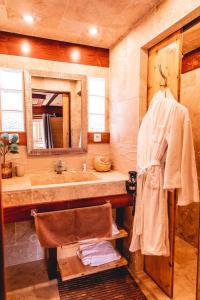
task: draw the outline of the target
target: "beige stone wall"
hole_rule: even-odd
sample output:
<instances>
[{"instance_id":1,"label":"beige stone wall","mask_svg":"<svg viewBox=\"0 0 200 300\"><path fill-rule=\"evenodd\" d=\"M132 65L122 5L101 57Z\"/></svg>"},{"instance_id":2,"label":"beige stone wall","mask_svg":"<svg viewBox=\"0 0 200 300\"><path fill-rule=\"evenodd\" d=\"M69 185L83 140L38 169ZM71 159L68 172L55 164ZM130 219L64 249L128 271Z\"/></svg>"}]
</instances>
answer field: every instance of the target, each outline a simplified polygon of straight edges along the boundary
<instances>
[{"instance_id":1,"label":"beige stone wall","mask_svg":"<svg viewBox=\"0 0 200 300\"><path fill-rule=\"evenodd\" d=\"M111 52L110 60L111 64L110 71L110 95L111 99L110 110L111 150L114 167L122 172L126 172L131 169L135 169L136 151L136 140L139 123L139 105L140 99L146 95L146 62L147 58L145 52L141 52L141 47L153 40L154 43L170 34L174 30L179 28L185 22L179 22L181 18L191 13L198 17L199 11L192 12L200 5L200 0L166 0L148 16L147 16L120 42L114 48ZM87 76L104 76L108 79L108 69L104 68L95 67L34 59L14 56L0 55L0 66L49 71L82 74L87 74ZM15 264L25 260L30 261L40 257L40 248L37 247L37 240L32 243L36 245L33 257L29 248L34 249L34 247L31 243L27 244L27 240L34 239L31 223L24 223L20 229L20 224L12 224L8 226L7 255L7 264ZM24 161L28 172L51 169L53 164L57 157L33 158L26 156L24 147L21 147L19 155L15 157L15 161ZM87 155L69 156L58 157L67 161L68 168L80 167L82 160L87 160L90 167L91 163L91 158L96 154L104 152L109 152L109 146L91 145L89 147ZM129 226L132 222L132 217L129 209L126 213L126 225ZM15 242L16 249L11 244ZM171 29L168 29L174 24L176 25ZM16 254L11 257L11 252ZM26 227L27 229L28 234L26 236ZM140 66L143 65L142 72ZM159 39L155 38L159 35ZM22 250L26 248L25 252Z\"/></svg>"},{"instance_id":2,"label":"beige stone wall","mask_svg":"<svg viewBox=\"0 0 200 300\"><path fill-rule=\"evenodd\" d=\"M180 0L167 0L162 2L160 6L154 9L149 15L144 17L125 38L120 41L110 52L110 120L111 142L111 151L113 158L115 168L125 172L135 168L136 148L136 142L139 123L139 111L140 100L144 99L146 95L147 59L145 51L140 49L143 47L151 46L166 37L171 33L183 26L189 19L184 17L190 14L194 17L199 15L200 11L200 0L192 0L188 1Z\"/></svg>"},{"instance_id":3,"label":"beige stone wall","mask_svg":"<svg viewBox=\"0 0 200 300\"><path fill-rule=\"evenodd\" d=\"M136 25L130 33L117 44L110 52L110 121L111 143L111 155L113 160L114 168L125 173L136 168L136 161L137 137L140 117L139 112L143 110L142 103L144 104L146 100L147 90L147 66L148 58L146 49L149 48L165 38L180 28L193 18L197 17L200 13L200 0L192 0L188 1L182 0L164 0L159 6L155 8ZM131 213L131 209L127 209L125 213L125 222L127 227L132 228L132 222L133 218ZM141 268L141 261L137 259L137 256L133 256L133 265L136 270Z\"/></svg>"},{"instance_id":4,"label":"beige stone wall","mask_svg":"<svg viewBox=\"0 0 200 300\"><path fill-rule=\"evenodd\" d=\"M5 261L6 267L9 266L21 264L28 262L34 261L35 260L39 260L44 258L44 250L41 248L35 232L34 223L29 221L27 222L21 222L9 224L5 224Z\"/></svg>"},{"instance_id":5,"label":"beige stone wall","mask_svg":"<svg viewBox=\"0 0 200 300\"><path fill-rule=\"evenodd\" d=\"M54 164L60 159L64 161L68 170L82 170L82 165L85 161L87 164L87 168L92 170L93 166L93 158L97 155L106 155L110 156L110 148L109 144L98 144L100 145L93 144L89 144L87 153L80 154L76 154L58 155L46 157L27 156L26 146L20 146L19 153L17 154L8 154L7 159L12 161L14 165L19 164L23 162L25 166L25 171L27 174L36 173L40 173L40 171L54 171Z\"/></svg>"},{"instance_id":6,"label":"beige stone wall","mask_svg":"<svg viewBox=\"0 0 200 300\"><path fill-rule=\"evenodd\" d=\"M5 227L5 238L6 242L5 248L6 266L15 265L32 261L42 259L44 256L44 250L40 247L39 242L35 233L34 226L33 222L20 222L13 224L7 224ZM52 171L54 167L54 163L59 159L65 160L66 165L69 170L82 170L82 163L86 162L89 169L93 169L93 159L95 155L109 155L110 151L109 144L104 144L98 145L92 144L88 146L88 151L86 154L70 155L57 156L43 157L40 158L36 157L28 157L26 151L26 147L21 145L20 149L20 153L15 155L10 154L10 157L14 163L25 163L26 173L40 173L40 171Z\"/></svg>"},{"instance_id":7,"label":"beige stone wall","mask_svg":"<svg viewBox=\"0 0 200 300\"><path fill-rule=\"evenodd\" d=\"M90 66L75 64L60 62L37 59L32 58L0 54L0 67L17 68L27 70L36 70L54 72L59 72L69 74L75 74L98 77L104 77L106 80L106 98L108 103L109 94L108 84L109 78L109 69L102 67ZM26 147L20 147L20 153L11 157L14 162L18 163L23 162L26 168L26 172L30 173L33 172L38 172L41 170L50 170L53 168L53 164L59 159L66 161L67 167L71 169L75 168L80 170L82 163L86 161L89 167L93 166L92 165L92 160L94 155L101 154L109 154L109 145L89 145L88 149L88 153L84 154L72 155L74 154L68 154L60 156L50 156L38 158L39 157L28 157L26 153ZM107 121L108 124L108 118Z\"/></svg>"},{"instance_id":8,"label":"beige stone wall","mask_svg":"<svg viewBox=\"0 0 200 300\"><path fill-rule=\"evenodd\" d=\"M10 224L6 225L5 230L6 248L5 246L6 265L15 265L40 259L44 257L44 252L41 248L37 239L34 228L34 224L31 222L19 222L21 223ZM25 171L28 173L38 173L41 171L49 171L53 170L55 162L56 162L60 159L64 160L68 169L75 170L81 170L82 166L82 163L86 162L88 167L92 169L93 159L95 155L110 155L110 148L109 144L93 145L88 145L88 152L84 154L68 154L60 156L36 157L27 156L26 147L24 146L20 146L19 154L11 155L8 159L12 160L14 164L21 163L25 163ZM106 77L106 98L108 104L108 85L109 69L107 68L81 65L36 59L14 56L0 55L0 67L19 68L27 70L27 69L60 72L70 74L77 74L98 77ZM107 125L108 123L108 117L107 119ZM107 111L107 116L109 115Z\"/></svg>"},{"instance_id":9,"label":"beige stone wall","mask_svg":"<svg viewBox=\"0 0 200 300\"><path fill-rule=\"evenodd\" d=\"M44 257L44 251L40 246L34 230L34 224L31 222L20 222L13 224L9 224L5 226L5 234L6 244L5 248L6 266L14 265L41 259ZM86 162L89 169L92 169L93 165L93 159L95 155L103 155L101 154L109 155L109 144L104 144L98 145L92 144L89 145L87 154L71 155L55 156L51 156L48 158L28 157L26 151L26 147L21 145L20 149L20 153L15 155L10 154L10 157L14 163L20 163L25 162L26 173L40 173L40 171L52 171L54 167L54 163L59 159L65 160L66 165L69 170L81 170L82 166L82 163Z\"/></svg>"},{"instance_id":10,"label":"beige stone wall","mask_svg":"<svg viewBox=\"0 0 200 300\"><path fill-rule=\"evenodd\" d=\"M109 68L104 67L90 66L78 64L68 63L53 61L38 59L31 58L11 55L6 55L0 54L0 67L17 68L25 70L32 70L52 72L59 73L59 72L67 74L73 74L84 75L90 77L101 77L105 78L106 84L106 110L105 114L106 122L106 131L109 131Z\"/></svg>"}]
</instances>

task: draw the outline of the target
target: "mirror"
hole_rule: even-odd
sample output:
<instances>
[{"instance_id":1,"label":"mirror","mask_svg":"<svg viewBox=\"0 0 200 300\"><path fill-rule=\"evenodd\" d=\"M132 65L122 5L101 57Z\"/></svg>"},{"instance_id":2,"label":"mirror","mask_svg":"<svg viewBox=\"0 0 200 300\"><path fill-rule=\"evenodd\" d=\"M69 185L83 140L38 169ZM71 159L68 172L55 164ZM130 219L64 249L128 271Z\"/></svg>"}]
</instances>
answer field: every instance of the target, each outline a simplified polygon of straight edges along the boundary
<instances>
[{"instance_id":1,"label":"mirror","mask_svg":"<svg viewBox=\"0 0 200 300\"><path fill-rule=\"evenodd\" d=\"M29 72L25 72L25 94L26 110L27 132L27 141L28 153L31 155L54 154L69 152L82 152L87 150L87 105L86 82L86 76L78 75L70 75L45 72L31 71Z\"/></svg>"}]
</instances>

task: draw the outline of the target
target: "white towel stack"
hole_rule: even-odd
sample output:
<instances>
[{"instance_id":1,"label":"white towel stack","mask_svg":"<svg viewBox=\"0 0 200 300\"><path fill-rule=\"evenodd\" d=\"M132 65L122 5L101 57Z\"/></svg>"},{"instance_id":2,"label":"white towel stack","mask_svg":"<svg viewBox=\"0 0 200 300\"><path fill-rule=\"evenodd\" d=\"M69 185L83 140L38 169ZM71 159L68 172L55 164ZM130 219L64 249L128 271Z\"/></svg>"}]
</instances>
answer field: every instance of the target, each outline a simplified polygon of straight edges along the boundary
<instances>
[{"instance_id":1,"label":"white towel stack","mask_svg":"<svg viewBox=\"0 0 200 300\"><path fill-rule=\"evenodd\" d=\"M119 231L115 222L113 218L112 223L112 235L120 234L119 233Z\"/></svg>"},{"instance_id":2,"label":"white towel stack","mask_svg":"<svg viewBox=\"0 0 200 300\"><path fill-rule=\"evenodd\" d=\"M78 250L77 253L78 256L81 260L84 265L97 266L114 261L121 259L119 258L121 257L113 247L111 243L107 241L103 241L98 243L94 244L81 245Z\"/></svg>"}]
</instances>

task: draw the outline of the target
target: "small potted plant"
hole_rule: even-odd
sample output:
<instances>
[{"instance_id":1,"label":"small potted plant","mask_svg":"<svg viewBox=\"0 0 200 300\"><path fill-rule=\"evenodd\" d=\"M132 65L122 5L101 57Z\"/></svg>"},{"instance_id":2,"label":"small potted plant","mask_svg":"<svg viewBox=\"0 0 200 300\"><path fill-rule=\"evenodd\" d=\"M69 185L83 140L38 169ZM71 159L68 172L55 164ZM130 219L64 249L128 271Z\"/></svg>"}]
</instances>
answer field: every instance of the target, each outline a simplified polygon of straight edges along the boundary
<instances>
[{"instance_id":1,"label":"small potted plant","mask_svg":"<svg viewBox=\"0 0 200 300\"><path fill-rule=\"evenodd\" d=\"M6 162L5 157L6 159L6 154L10 152L11 153L18 153L19 147L16 143L18 139L18 136L15 134L13 134L11 139L9 139L9 135L8 133L4 133L0 135L0 154L2 158L2 164L1 162L2 172L2 177L3 179L12 177L12 162Z\"/></svg>"}]
</instances>

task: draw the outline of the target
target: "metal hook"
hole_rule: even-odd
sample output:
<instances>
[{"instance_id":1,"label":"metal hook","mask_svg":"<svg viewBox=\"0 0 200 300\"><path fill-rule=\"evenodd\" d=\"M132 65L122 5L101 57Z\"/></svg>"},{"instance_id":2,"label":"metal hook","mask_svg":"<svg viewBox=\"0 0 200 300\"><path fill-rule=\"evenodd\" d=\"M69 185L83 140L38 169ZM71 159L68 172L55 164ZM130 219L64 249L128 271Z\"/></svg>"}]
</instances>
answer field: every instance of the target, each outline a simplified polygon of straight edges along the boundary
<instances>
[{"instance_id":1,"label":"metal hook","mask_svg":"<svg viewBox=\"0 0 200 300\"><path fill-rule=\"evenodd\" d=\"M162 86L167 87L168 86L167 79L167 78L164 74L161 67L161 64L158 65L159 71L161 75L164 80L165 84L164 82L164 85L159 85Z\"/></svg>"}]
</instances>

